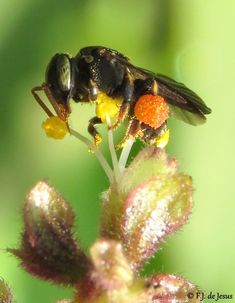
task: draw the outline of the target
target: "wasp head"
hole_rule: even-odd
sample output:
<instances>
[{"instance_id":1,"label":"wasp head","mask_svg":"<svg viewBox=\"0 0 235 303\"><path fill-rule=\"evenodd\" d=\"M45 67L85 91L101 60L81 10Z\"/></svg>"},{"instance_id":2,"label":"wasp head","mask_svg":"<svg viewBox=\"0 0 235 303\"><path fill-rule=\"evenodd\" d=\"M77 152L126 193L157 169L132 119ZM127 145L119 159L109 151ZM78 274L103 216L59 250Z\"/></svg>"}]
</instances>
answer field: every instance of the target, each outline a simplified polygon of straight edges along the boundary
<instances>
[{"instance_id":1,"label":"wasp head","mask_svg":"<svg viewBox=\"0 0 235 303\"><path fill-rule=\"evenodd\" d=\"M73 59L67 54L55 54L52 58L48 65L46 72L46 85L54 101L68 114L71 112L69 101L72 96L73 92L74 84L74 73L75 67Z\"/></svg>"}]
</instances>

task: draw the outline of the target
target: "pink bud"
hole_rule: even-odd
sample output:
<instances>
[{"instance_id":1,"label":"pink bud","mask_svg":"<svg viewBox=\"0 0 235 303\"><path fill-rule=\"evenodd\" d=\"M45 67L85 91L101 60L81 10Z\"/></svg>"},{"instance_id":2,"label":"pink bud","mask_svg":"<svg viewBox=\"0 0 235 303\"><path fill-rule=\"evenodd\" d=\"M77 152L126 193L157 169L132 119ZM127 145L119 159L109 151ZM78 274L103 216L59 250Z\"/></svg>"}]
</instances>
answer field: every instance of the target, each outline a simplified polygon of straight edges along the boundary
<instances>
[{"instance_id":1,"label":"pink bud","mask_svg":"<svg viewBox=\"0 0 235 303\"><path fill-rule=\"evenodd\" d=\"M171 302L178 303L198 303L202 301L201 299L203 299L202 294L192 283L179 276L163 274L158 275L154 276L149 280L149 287L148 292L150 302L159 303L173 303Z\"/></svg>"},{"instance_id":2,"label":"pink bud","mask_svg":"<svg viewBox=\"0 0 235 303\"><path fill-rule=\"evenodd\" d=\"M124 248L124 252L134 268L138 268L156 252L163 238L179 229L187 220L192 208L192 182L191 177L177 172L176 161L168 157L164 150L152 147L149 147L142 150L125 171L122 176L121 181L117 184L112 184L109 190L103 194L103 204L101 226L101 233L102 237L114 239L122 242Z\"/></svg>"},{"instance_id":3,"label":"pink bud","mask_svg":"<svg viewBox=\"0 0 235 303\"><path fill-rule=\"evenodd\" d=\"M111 290L128 287L132 283L133 279L133 273L123 253L121 244L115 241L111 240L107 240L101 239L94 243L90 250L91 257L94 267L93 271L92 276L98 286L99 285L103 289Z\"/></svg>"},{"instance_id":4,"label":"pink bud","mask_svg":"<svg viewBox=\"0 0 235 303\"><path fill-rule=\"evenodd\" d=\"M192 191L191 178L187 176L179 174L176 174L171 176L159 176L146 181L132 191L126 199L124 213L122 220L122 238L125 252L128 258L134 267L139 267L156 252L162 239L167 235L175 231L185 223L191 211L192 203Z\"/></svg>"},{"instance_id":5,"label":"pink bud","mask_svg":"<svg viewBox=\"0 0 235 303\"><path fill-rule=\"evenodd\" d=\"M69 205L59 193L45 181L39 181L36 185L29 193L26 198L24 209L24 223L25 229L22 236L21 249L10 249L8 250L21 259L23 267L32 274L46 280L50 280L56 283L71 284L75 283L84 275L86 270L89 265L88 260L85 255L79 247L73 235L73 227L74 215Z\"/></svg>"}]
</instances>

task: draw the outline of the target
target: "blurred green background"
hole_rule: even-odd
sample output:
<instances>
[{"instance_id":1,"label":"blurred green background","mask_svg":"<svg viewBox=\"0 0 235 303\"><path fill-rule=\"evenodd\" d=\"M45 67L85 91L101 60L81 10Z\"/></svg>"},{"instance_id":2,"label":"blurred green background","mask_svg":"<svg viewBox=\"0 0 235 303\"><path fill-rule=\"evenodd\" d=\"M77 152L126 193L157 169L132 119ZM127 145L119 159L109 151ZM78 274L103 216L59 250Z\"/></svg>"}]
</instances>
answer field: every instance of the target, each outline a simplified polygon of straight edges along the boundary
<instances>
[{"instance_id":1,"label":"blurred green background","mask_svg":"<svg viewBox=\"0 0 235 303\"><path fill-rule=\"evenodd\" d=\"M83 246L88 247L97 236L100 204L99 196L108 186L107 180L94 156L87 152L87 148L70 136L62 141L53 141L45 136L40 126L46 116L33 99L30 92L31 88L42 83L47 63L55 52L68 52L75 55L81 47L92 45L103 45L119 50L131 58L134 64L165 74L185 83L199 94L213 110L213 114L208 117L208 123L200 127L192 127L178 121L171 121L171 140L167 150L179 160L181 170L193 176L194 184L194 209L190 221L182 230L168 239L160 251L147 267L148 272L160 271L181 274L198 285L206 292L218 292L235 296L235 232L234 155L235 151L234 134L235 104L234 90L235 72L235 41L234 37L235 19L235 2L231 0L145 0L114 1L106 0L70 0L66 1L54 0L9 0L0 0L0 131L1 135L0 148L1 167L0 172L0 275L8 281L12 288L17 302L47 303L70 296L73 290L59 288L31 277L18 266L17 260L3 251L5 247L14 247L18 243L22 224L21 210L26 192L40 179L47 178L71 203L78 218L76 227ZM86 134L87 121L93 114L94 108L88 105L80 106L75 104L72 120L73 127ZM108 155L105 141L102 146L103 151Z\"/></svg>"}]
</instances>

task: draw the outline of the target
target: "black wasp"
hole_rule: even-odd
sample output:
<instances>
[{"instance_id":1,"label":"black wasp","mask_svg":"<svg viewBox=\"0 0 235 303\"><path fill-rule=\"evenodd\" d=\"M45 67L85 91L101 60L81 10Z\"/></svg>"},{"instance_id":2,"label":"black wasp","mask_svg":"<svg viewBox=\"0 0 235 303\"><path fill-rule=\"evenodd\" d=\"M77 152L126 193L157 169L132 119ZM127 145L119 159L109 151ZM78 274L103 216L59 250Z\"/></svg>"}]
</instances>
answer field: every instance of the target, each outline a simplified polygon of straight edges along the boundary
<instances>
[{"instance_id":1,"label":"black wasp","mask_svg":"<svg viewBox=\"0 0 235 303\"><path fill-rule=\"evenodd\" d=\"M100 93L104 94L110 98L121 100L118 110L118 114L114 124L108 127L116 127L124 118L128 117L129 126L122 144L131 136L135 137L139 136L147 143L153 144L157 142L159 138L165 134L167 130L166 122L169 115L172 115L192 125L203 124L206 120L205 115L211 113L211 109L207 107L203 100L195 93L189 89L183 84L177 82L170 78L160 74L156 74L147 70L132 65L127 57L115 50L100 46L89 46L81 49L75 57L72 57L67 54L58 54L54 55L49 64L46 71L46 81L40 86L32 89L32 93L37 101L50 117L52 114L45 104L40 98L36 91L43 90L54 108L57 114L62 120L67 121L69 115L71 111L70 106L70 98L77 102L96 102ZM97 115L89 120L88 131L93 137L96 143L98 143L100 136L94 125L105 122L100 116Z\"/></svg>"}]
</instances>

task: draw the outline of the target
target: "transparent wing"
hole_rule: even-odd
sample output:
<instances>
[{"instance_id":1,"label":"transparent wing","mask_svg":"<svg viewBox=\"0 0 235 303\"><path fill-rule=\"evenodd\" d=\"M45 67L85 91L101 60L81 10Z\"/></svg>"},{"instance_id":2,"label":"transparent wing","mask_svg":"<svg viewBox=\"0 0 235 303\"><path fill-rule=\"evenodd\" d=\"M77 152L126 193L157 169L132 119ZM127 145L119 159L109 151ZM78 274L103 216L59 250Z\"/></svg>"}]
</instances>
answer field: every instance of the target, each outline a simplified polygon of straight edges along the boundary
<instances>
[{"instance_id":1,"label":"transparent wing","mask_svg":"<svg viewBox=\"0 0 235 303\"><path fill-rule=\"evenodd\" d=\"M192 125L196 125L203 124L206 120L205 115L210 114L211 110L199 96L183 84L176 81L168 77L161 74L156 74L150 71L140 68L133 66L131 66L132 71L136 77L151 77L156 79L158 86L158 94L162 96L166 100L170 106L172 116L185 122Z\"/></svg>"},{"instance_id":2,"label":"transparent wing","mask_svg":"<svg viewBox=\"0 0 235 303\"><path fill-rule=\"evenodd\" d=\"M172 116L183 121L192 125L196 125L203 124L206 120L205 115L210 114L211 110L199 96L183 84L176 81L168 77L161 74L156 74L150 71L132 65L126 57L117 53L113 51L112 55L119 61L119 63L128 67L135 79L155 78L157 82L158 86L158 94L162 96L166 100L170 106Z\"/></svg>"}]
</instances>

